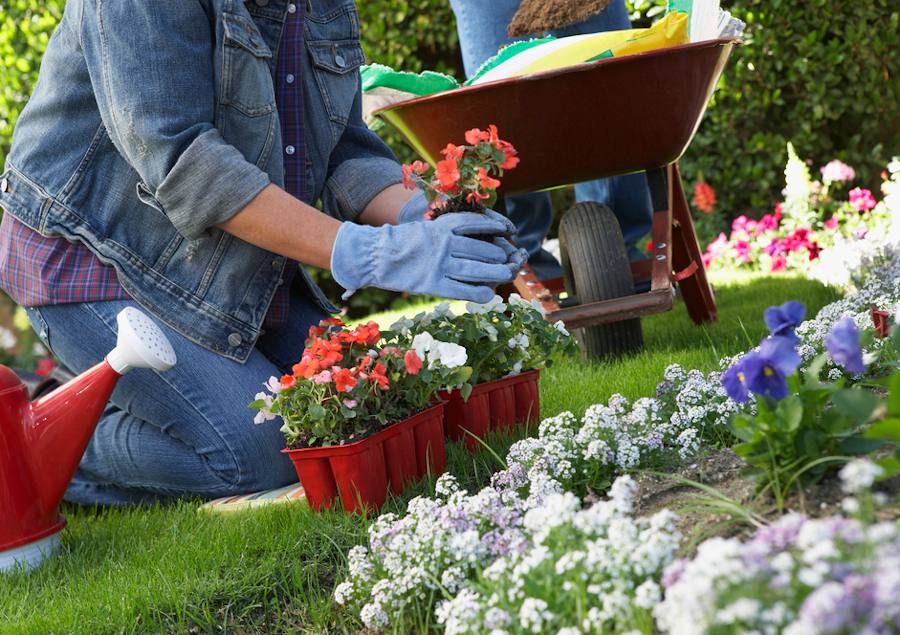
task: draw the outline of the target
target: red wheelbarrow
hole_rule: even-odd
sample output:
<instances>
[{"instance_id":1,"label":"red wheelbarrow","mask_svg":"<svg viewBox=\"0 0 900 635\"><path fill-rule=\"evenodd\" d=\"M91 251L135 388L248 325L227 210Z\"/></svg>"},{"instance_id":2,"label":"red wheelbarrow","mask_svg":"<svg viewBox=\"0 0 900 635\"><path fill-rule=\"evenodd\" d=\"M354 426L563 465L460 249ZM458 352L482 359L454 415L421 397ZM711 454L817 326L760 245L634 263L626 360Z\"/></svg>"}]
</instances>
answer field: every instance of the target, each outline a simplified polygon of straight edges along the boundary
<instances>
[{"instance_id":1,"label":"red wheelbarrow","mask_svg":"<svg viewBox=\"0 0 900 635\"><path fill-rule=\"evenodd\" d=\"M594 203L579 203L564 215L560 224L560 242L564 280L540 281L526 265L514 282L515 289L526 299L536 299L543 305L548 321L562 320L569 329L576 329L587 357L601 357L634 351L643 344L639 317L671 310L677 284L691 317L697 324L716 320L716 305L706 274L677 163L690 143L736 41L723 39L688 44L468 87L395 104L375 113L398 129L417 152L434 165L447 143L462 139L466 130L494 123L519 152L521 163L503 177L502 195L544 189L643 170L647 171L654 211L651 254L648 260L630 264L617 220L610 208ZM648 285L650 291L635 293L635 288Z\"/></svg>"}]
</instances>

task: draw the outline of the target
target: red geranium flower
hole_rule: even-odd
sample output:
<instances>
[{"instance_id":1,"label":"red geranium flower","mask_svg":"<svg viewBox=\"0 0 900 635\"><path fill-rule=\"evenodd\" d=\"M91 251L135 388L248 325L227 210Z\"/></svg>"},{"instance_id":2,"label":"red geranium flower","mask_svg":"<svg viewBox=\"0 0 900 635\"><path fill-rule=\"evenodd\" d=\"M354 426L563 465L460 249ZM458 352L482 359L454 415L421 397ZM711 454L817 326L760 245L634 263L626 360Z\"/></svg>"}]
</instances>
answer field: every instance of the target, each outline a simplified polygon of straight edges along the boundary
<instances>
[{"instance_id":1,"label":"red geranium flower","mask_svg":"<svg viewBox=\"0 0 900 635\"><path fill-rule=\"evenodd\" d=\"M441 149L441 154L447 159L453 159L457 161L461 160L463 158L465 151L465 147L458 146L451 143L448 143L446 147L442 151Z\"/></svg>"},{"instance_id":2,"label":"red geranium flower","mask_svg":"<svg viewBox=\"0 0 900 635\"><path fill-rule=\"evenodd\" d=\"M443 187L445 191L455 188L460 178L460 174L457 161L453 159L447 159L438 162L436 167L435 176Z\"/></svg>"},{"instance_id":3,"label":"red geranium flower","mask_svg":"<svg viewBox=\"0 0 900 635\"><path fill-rule=\"evenodd\" d=\"M411 178L413 174L418 175L424 174L430 167L427 163L417 160L410 164L406 164L402 165L403 185L409 189L415 189L417 185L415 179Z\"/></svg>"},{"instance_id":4,"label":"red geranium flower","mask_svg":"<svg viewBox=\"0 0 900 635\"><path fill-rule=\"evenodd\" d=\"M500 181L490 176L485 168L482 167L478 169L478 175L480 187L487 190L493 190L502 185Z\"/></svg>"},{"instance_id":5,"label":"red geranium flower","mask_svg":"<svg viewBox=\"0 0 900 635\"><path fill-rule=\"evenodd\" d=\"M341 368L334 371L332 375L337 392L348 392L356 386L357 381L349 369Z\"/></svg>"},{"instance_id":6,"label":"red geranium flower","mask_svg":"<svg viewBox=\"0 0 900 635\"><path fill-rule=\"evenodd\" d=\"M423 367L423 363L414 350L408 350L404 356L404 362L408 374L413 375L417 375Z\"/></svg>"},{"instance_id":7,"label":"red geranium flower","mask_svg":"<svg viewBox=\"0 0 900 635\"><path fill-rule=\"evenodd\" d=\"M282 389L287 389L291 388L295 385L296 381L295 377L291 375L283 375L280 380L280 382Z\"/></svg>"},{"instance_id":8,"label":"red geranium flower","mask_svg":"<svg viewBox=\"0 0 900 635\"><path fill-rule=\"evenodd\" d=\"M390 383L385 373L387 369L382 363L378 362L369 375L368 379L378 384L381 389L387 389Z\"/></svg>"},{"instance_id":9,"label":"red geranium flower","mask_svg":"<svg viewBox=\"0 0 900 635\"><path fill-rule=\"evenodd\" d=\"M504 170L513 169L519 164L520 160L517 155L517 151L510 143L501 140L499 143L499 149L504 152L506 158L500 165L499 167Z\"/></svg>"},{"instance_id":10,"label":"red geranium flower","mask_svg":"<svg viewBox=\"0 0 900 635\"><path fill-rule=\"evenodd\" d=\"M701 211L707 214L711 214L714 210L717 200L715 190L707 183L701 180L696 183L694 189L694 205Z\"/></svg>"},{"instance_id":11,"label":"red geranium flower","mask_svg":"<svg viewBox=\"0 0 900 635\"><path fill-rule=\"evenodd\" d=\"M469 129L465 134L465 140L470 145L476 145L482 141L490 141L490 133L481 130L477 128Z\"/></svg>"},{"instance_id":12,"label":"red geranium flower","mask_svg":"<svg viewBox=\"0 0 900 635\"><path fill-rule=\"evenodd\" d=\"M304 356L299 363L293 365L292 370L294 377L302 377L308 379L320 371L320 366L319 361L312 357Z\"/></svg>"},{"instance_id":13,"label":"red geranium flower","mask_svg":"<svg viewBox=\"0 0 900 635\"><path fill-rule=\"evenodd\" d=\"M45 377L49 376L52 371L56 367L53 359L49 357L45 357L40 359L36 364L35 373L40 376Z\"/></svg>"}]
</instances>

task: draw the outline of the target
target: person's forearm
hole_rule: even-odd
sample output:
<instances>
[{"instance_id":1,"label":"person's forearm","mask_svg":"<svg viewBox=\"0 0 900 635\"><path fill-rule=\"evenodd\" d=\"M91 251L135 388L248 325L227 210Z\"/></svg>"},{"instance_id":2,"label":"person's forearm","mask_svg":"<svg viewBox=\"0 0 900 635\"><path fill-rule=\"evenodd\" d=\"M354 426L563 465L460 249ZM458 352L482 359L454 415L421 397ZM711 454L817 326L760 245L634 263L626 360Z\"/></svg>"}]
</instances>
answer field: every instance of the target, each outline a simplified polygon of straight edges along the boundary
<instances>
[{"instance_id":1,"label":"person's forearm","mask_svg":"<svg viewBox=\"0 0 900 635\"><path fill-rule=\"evenodd\" d=\"M360 223L376 226L388 224L394 225L398 223L398 215L405 203L415 195L416 191L408 189L401 184L397 183L383 190L374 198L360 215L358 219Z\"/></svg>"},{"instance_id":2,"label":"person's forearm","mask_svg":"<svg viewBox=\"0 0 900 635\"><path fill-rule=\"evenodd\" d=\"M307 264L325 269L330 269L333 244L341 222L302 202L274 184L270 184L238 213L218 226L222 230L256 246Z\"/></svg>"}]
</instances>

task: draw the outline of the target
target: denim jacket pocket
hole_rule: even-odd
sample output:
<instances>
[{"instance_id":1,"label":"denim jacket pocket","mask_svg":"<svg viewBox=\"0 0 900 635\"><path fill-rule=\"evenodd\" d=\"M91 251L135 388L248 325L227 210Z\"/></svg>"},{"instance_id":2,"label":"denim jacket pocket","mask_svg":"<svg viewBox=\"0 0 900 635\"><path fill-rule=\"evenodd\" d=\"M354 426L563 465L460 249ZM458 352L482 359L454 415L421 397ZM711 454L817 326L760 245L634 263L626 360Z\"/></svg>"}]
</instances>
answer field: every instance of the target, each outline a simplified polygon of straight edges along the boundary
<instances>
[{"instance_id":1,"label":"denim jacket pocket","mask_svg":"<svg viewBox=\"0 0 900 635\"><path fill-rule=\"evenodd\" d=\"M347 123L355 99L359 90L359 78L358 69L365 60L363 50L358 40L338 41L316 41L308 42L307 46L315 68L315 77L330 119L342 125Z\"/></svg>"},{"instance_id":2,"label":"denim jacket pocket","mask_svg":"<svg viewBox=\"0 0 900 635\"><path fill-rule=\"evenodd\" d=\"M251 117L267 115L276 111L274 85L269 68L269 63L273 55L254 22L246 17L233 13L223 12L224 43L221 100L224 106L230 106Z\"/></svg>"}]
</instances>

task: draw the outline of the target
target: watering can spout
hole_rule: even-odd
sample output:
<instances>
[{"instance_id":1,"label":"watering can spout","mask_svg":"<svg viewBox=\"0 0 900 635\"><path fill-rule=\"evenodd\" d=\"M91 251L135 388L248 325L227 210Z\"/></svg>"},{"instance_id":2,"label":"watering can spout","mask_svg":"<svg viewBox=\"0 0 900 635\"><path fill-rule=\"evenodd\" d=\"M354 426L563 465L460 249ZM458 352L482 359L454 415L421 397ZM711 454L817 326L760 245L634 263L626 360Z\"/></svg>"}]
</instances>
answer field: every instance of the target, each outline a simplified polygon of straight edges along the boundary
<instances>
[{"instance_id":1,"label":"watering can spout","mask_svg":"<svg viewBox=\"0 0 900 635\"><path fill-rule=\"evenodd\" d=\"M8 369L0 367L0 498L0 517L13 519L11 524L0 526L0 572L5 568L4 554L58 533L64 522L56 510L78 465L119 378L134 368L151 368L158 371L169 370L176 362L175 353L162 331L144 314L132 307L118 314L118 338L116 346L103 361L44 397L29 404L25 388ZM6 555L6 561L13 562L14 556Z\"/></svg>"}]
</instances>

